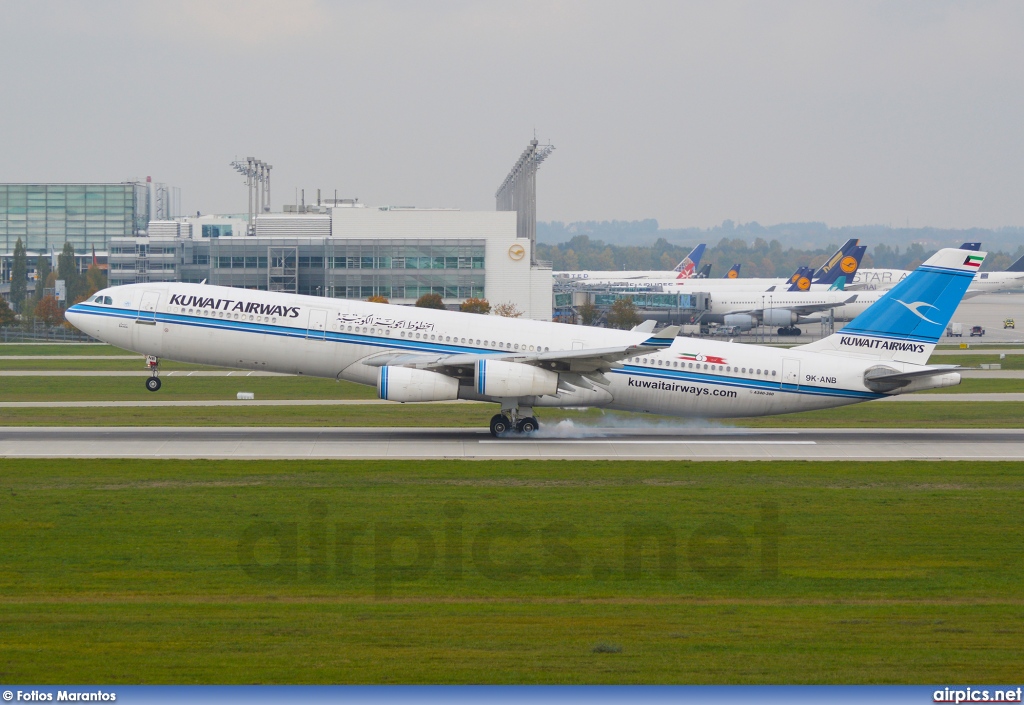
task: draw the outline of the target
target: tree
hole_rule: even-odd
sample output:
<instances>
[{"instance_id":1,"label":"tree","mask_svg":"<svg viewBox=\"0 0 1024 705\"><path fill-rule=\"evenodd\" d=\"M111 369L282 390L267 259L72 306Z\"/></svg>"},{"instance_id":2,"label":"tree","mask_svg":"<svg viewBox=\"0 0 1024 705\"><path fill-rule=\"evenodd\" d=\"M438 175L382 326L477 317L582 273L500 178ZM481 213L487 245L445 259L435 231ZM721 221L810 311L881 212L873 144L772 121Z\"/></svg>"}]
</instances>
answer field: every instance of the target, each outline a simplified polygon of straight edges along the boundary
<instances>
[{"instance_id":1,"label":"tree","mask_svg":"<svg viewBox=\"0 0 1024 705\"><path fill-rule=\"evenodd\" d=\"M446 310L446 308L440 295L435 293L428 293L420 297L415 304L416 307L433 309Z\"/></svg>"},{"instance_id":2,"label":"tree","mask_svg":"<svg viewBox=\"0 0 1024 705\"><path fill-rule=\"evenodd\" d=\"M476 298L469 298L460 305L460 311L469 313L482 314L486 315L490 313L491 307L489 303L486 299Z\"/></svg>"},{"instance_id":3,"label":"tree","mask_svg":"<svg viewBox=\"0 0 1024 705\"><path fill-rule=\"evenodd\" d=\"M515 303L509 302L497 304L492 308L495 315L508 318L520 318L524 313Z\"/></svg>"},{"instance_id":4,"label":"tree","mask_svg":"<svg viewBox=\"0 0 1024 705\"><path fill-rule=\"evenodd\" d=\"M87 286L86 297L90 296L100 290L106 288L107 284L107 275L95 262L89 266L86 275L86 280Z\"/></svg>"},{"instance_id":5,"label":"tree","mask_svg":"<svg viewBox=\"0 0 1024 705\"><path fill-rule=\"evenodd\" d=\"M589 299L579 307L577 310L583 325L590 326L595 324L601 314L599 310Z\"/></svg>"},{"instance_id":6,"label":"tree","mask_svg":"<svg viewBox=\"0 0 1024 705\"><path fill-rule=\"evenodd\" d=\"M368 302L375 303L388 304L389 302L388 298L381 295L370 296L366 301Z\"/></svg>"},{"instance_id":7,"label":"tree","mask_svg":"<svg viewBox=\"0 0 1024 705\"><path fill-rule=\"evenodd\" d=\"M66 301L74 301L80 294L81 282L81 277L78 272L75 260L75 251L70 241L66 241L61 253L58 257L58 279L64 280L66 292Z\"/></svg>"},{"instance_id":8,"label":"tree","mask_svg":"<svg viewBox=\"0 0 1024 705\"><path fill-rule=\"evenodd\" d=\"M50 259L47 255L40 255L37 260L36 267L36 286L33 307L39 303L43 297L46 286L52 270Z\"/></svg>"},{"instance_id":9,"label":"tree","mask_svg":"<svg viewBox=\"0 0 1024 705\"><path fill-rule=\"evenodd\" d=\"M17 320L14 312L11 308L6 300L2 297L0 297L0 327L3 327L11 325Z\"/></svg>"},{"instance_id":10,"label":"tree","mask_svg":"<svg viewBox=\"0 0 1024 705\"><path fill-rule=\"evenodd\" d=\"M640 323L640 318L636 311L636 307L631 297L623 297L615 301L612 305L607 315L607 320L610 327L621 329L630 329Z\"/></svg>"},{"instance_id":11,"label":"tree","mask_svg":"<svg viewBox=\"0 0 1024 705\"><path fill-rule=\"evenodd\" d=\"M25 248L20 237L19 237L16 242L13 254L10 291L9 296L11 305L12 304L16 310L21 308L25 299L27 290L27 257Z\"/></svg>"},{"instance_id":12,"label":"tree","mask_svg":"<svg viewBox=\"0 0 1024 705\"><path fill-rule=\"evenodd\" d=\"M60 324L64 319L63 312L58 301L55 296L50 295L44 297L35 308L34 313L35 317L43 321L46 325L53 326Z\"/></svg>"}]
</instances>

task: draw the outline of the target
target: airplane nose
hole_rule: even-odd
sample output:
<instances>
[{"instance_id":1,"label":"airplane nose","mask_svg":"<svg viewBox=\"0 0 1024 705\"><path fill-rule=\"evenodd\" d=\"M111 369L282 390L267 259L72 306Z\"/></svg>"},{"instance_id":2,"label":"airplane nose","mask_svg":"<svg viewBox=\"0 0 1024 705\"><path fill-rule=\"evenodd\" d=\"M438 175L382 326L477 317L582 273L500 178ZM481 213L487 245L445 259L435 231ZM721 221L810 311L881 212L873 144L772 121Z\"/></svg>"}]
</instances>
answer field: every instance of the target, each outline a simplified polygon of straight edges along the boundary
<instances>
[{"instance_id":1,"label":"airplane nose","mask_svg":"<svg viewBox=\"0 0 1024 705\"><path fill-rule=\"evenodd\" d=\"M76 305L69 308L65 311L65 317L67 321L77 328L81 329L84 322L85 317L80 308Z\"/></svg>"}]
</instances>

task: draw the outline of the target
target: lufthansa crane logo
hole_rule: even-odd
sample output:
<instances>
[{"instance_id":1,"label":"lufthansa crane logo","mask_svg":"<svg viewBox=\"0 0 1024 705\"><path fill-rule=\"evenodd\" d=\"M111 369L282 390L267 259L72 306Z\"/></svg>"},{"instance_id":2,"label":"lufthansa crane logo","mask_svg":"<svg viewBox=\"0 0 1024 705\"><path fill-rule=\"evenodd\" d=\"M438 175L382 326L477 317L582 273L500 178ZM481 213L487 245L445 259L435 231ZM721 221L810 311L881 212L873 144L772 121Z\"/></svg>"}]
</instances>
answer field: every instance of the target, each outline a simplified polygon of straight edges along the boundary
<instances>
[{"instance_id":1,"label":"lufthansa crane logo","mask_svg":"<svg viewBox=\"0 0 1024 705\"><path fill-rule=\"evenodd\" d=\"M851 256L847 256L840 262L840 267L843 272L849 274L854 272L857 268L857 261L855 257Z\"/></svg>"},{"instance_id":2,"label":"lufthansa crane logo","mask_svg":"<svg viewBox=\"0 0 1024 705\"><path fill-rule=\"evenodd\" d=\"M522 245L518 244L512 244L508 250L508 254L510 258L514 261L519 261L523 259L525 255L525 249Z\"/></svg>"},{"instance_id":3,"label":"lufthansa crane logo","mask_svg":"<svg viewBox=\"0 0 1024 705\"><path fill-rule=\"evenodd\" d=\"M734 270L730 270L726 276L730 279L734 279L738 277L738 273Z\"/></svg>"},{"instance_id":4,"label":"lufthansa crane logo","mask_svg":"<svg viewBox=\"0 0 1024 705\"><path fill-rule=\"evenodd\" d=\"M796 284L799 290L806 291L810 289L811 281L806 277L800 277Z\"/></svg>"}]
</instances>

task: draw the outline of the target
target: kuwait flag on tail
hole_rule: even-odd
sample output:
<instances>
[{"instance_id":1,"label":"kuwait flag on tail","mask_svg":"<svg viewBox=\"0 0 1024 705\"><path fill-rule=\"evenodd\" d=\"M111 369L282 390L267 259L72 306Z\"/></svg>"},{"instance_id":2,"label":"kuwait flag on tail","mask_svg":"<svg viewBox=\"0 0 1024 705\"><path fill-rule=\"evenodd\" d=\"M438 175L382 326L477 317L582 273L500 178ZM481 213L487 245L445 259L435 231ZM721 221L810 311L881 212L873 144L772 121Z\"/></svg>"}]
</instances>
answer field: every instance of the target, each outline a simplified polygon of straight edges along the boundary
<instances>
[{"instance_id":1,"label":"kuwait flag on tail","mask_svg":"<svg viewBox=\"0 0 1024 705\"><path fill-rule=\"evenodd\" d=\"M976 255L968 255L963 264L972 267L979 268L984 260L984 257Z\"/></svg>"}]
</instances>

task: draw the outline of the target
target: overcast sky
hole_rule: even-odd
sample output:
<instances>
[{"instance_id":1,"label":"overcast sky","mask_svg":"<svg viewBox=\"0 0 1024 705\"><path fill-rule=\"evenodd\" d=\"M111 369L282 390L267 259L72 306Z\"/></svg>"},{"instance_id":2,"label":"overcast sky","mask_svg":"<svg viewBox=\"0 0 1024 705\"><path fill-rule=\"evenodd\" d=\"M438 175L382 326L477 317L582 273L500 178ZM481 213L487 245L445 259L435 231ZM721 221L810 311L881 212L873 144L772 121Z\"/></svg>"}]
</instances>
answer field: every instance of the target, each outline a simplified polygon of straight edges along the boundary
<instances>
[{"instance_id":1,"label":"overcast sky","mask_svg":"<svg viewBox=\"0 0 1024 705\"><path fill-rule=\"evenodd\" d=\"M366 203L494 209L494 191L533 134L557 147L537 177L540 220L658 219L662 227L707 226L726 220L772 222L819 220L834 225L877 224L954 227L1024 225L1024 3L1014 2L670 2L345 2L238 0L27 2L3 0L0 14L0 181L118 181L147 176L181 187L186 211L237 212L246 210L246 189L228 162L252 155L273 164L273 206L294 200L295 188L359 198Z\"/></svg>"}]
</instances>

